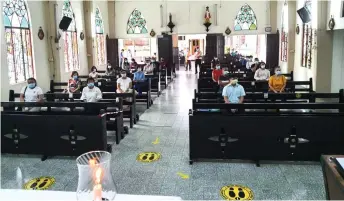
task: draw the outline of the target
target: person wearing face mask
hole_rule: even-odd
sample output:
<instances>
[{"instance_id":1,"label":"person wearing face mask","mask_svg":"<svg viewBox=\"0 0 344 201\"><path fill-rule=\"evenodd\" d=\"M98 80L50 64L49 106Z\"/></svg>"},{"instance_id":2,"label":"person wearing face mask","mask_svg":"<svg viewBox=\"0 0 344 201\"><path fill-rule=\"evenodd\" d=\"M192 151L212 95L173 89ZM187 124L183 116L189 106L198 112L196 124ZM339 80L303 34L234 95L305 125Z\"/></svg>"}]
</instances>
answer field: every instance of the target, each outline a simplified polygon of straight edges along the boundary
<instances>
[{"instance_id":1,"label":"person wearing face mask","mask_svg":"<svg viewBox=\"0 0 344 201\"><path fill-rule=\"evenodd\" d=\"M279 93L284 92L284 90L286 86L287 81L284 75L281 74L281 69L280 67L276 67L275 70L275 75L272 75L269 79L268 84L269 82L269 90L274 92L275 93Z\"/></svg>"},{"instance_id":2,"label":"person wearing face mask","mask_svg":"<svg viewBox=\"0 0 344 201\"><path fill-rule=\"evenodd\" d=\"M224 98L225 103L243 103L245 94L245 91L242 85L238 84L238 78L236 77L231 77L229 81L231 82L226 86L223 89L222 95Z\"/></svg>"},{"instance_id":3,"label":"person wearing face mask","mask_svg":"<svg viewBox=\"0 0 344 201\"><path fill-rule=\"evenodd\" d=\"M87 87L84 87L82 93L82 94L80 99L84 101L85 102L96 102L102 99L102 94L101 90L97 87L95 85L95 80L91 77L87 79Z\"/></svg>"},{"instance_id":4,"label":"person wearing face mask","mask_svg":"<svg viewBox=\"0 0 344 201\"><path fill-rule=\"evenodd\" d=\"M221 68L220 64L217 64L215 68L214 70L213 68L212 74L212 78L213 82L218 83L220 76L224 75L223 74L223 72Z\"/></svg>"},{"instance_id":5,"label":"person wearing face mask","mask_svg":"<svg viewBox=\"0 0 344 201\"><path fill-rule=\"evenodd\" d=\"M260 68L257 70L256 71L254 77L254 79L258 81L261 80L269 80L270 76L270 72L267 68L266 70L266 65L263 61L260 65Z\"/></svg>"},{"instance_id":6,"label":"person wearing face mask","mask_svg":"<svg viewBox=\"0 0 344 201\"><path fill-rule=\"evenodd\" d=\"M68 84L68 89L65 91L68 91L70 93L76 93L80 92L81 81L80 81L78 72L77 71L73 71L71 75L71 79L69 79Z\"/></svg>"},{"instance_id":7,"label":"person wearing face mask","mask_svg":"<svg viewBox=\"0 0 344 201\"><path fill-rule=\"evenodd\" d=\"M198 72L198 65L199 67L200 68L201 68L202 58L202 53L199 47L197 47L195 55L196 60L195 61L195 74L199 73Z\"/></svg>"},{"instance_id":8,"label":"person wearing face mask","mask_svg":"<svg viewBox=\"0 0 344 201\"><path fill-rule=\"evenodd\" d=\"M143 72L141 67L138 67L136 73L135 71L133 81L136 82L134 86L135 89L138 93L140 95L142 94L141 89L140 81L141 82L145 81L145 76L144 72Z\"/></svg>"},{"instance_id":9,"label":"person wearing face mask","mask_svg":"<svg viewBox=\"0 0 344 201\"><path fill-rule=\"evenodd\" d=\"M146 65L144 67L144 73L147 75L153 75L154 69L154 67L152 63L148 60L147 62L146 60Z\"/></svg>"},{"instance_id":10,"label":"person wearing face mask","mask_svg":"<svg viewBox=\"0 0 344 201\"><path fill-rule=\"evenodd\" d=\"M211 68L214 69L215 68L218 63L219 65L219 59L216 57L215 56L211 62Z\"/></svg>"},{"instance_id":11,"label":"person wearing face mask","mask_svg":"<svg viewBox=\"0 0 344 201\"><path fill-rule=\"evenodd\" d=\"M253 60L253 56L249 56L246 64L246 69L250 69L253 64L254 64Z\"/></svg>"},{"instance_id":12,"label":"person wearing face mask","mask_svg":"<svg viewBox=\"0 0 344 201\"><path fill-rule=\"evenodd\" d=\"M98 69L94 66L92 66L91 71L89 75L89 77L94 78L92 79L97 80L98 76L99 76L97 70Z\"/></svg>"},{"instance_id":13,"label":"person wearing face mask","mask_svg":"<svg viewBox=\"0 0 344 201\"><path fill-rule=\"evenodd\" d=\"M127 75L125 71L121 71L121 77L117 79L117 88L116 92L119 93L131 93L132 91L132 81L131 79L127 77Z\"/></svg>"},{"instance_id":14,"label":"person wearing face mask","mask_svg":"<svg viewBox=\"0 0 344 201\"><path fill-rule=\"evenodd\" d=\"M37 86L37 82L36 82L35 78L29 78L27 81L28 85L23 87L20 93L20 101L23 102L43 102L43 92L41 88Z\"/></svg>"},{"instance_id":15,"label":"person wearing face mask","mask_svg":"<svg viewBox=\"0 0 344 201\"><path fill-rule=\"evenodd\" d=\"M107 66L106 75L109 76L116 76L116 70L110 65Z\"/></svg>"},{"instance_id":16,"label":"person wearing face mask","mask_svg":"<svg viewBox=\"0 0 344 201\"><path fill-rule=\"evenodd\" d=\"M127 72L131 71L130 70L130 65L127 58L124 58L124 60L122 68L124 70Z\"/></svg>"}]
</instances>

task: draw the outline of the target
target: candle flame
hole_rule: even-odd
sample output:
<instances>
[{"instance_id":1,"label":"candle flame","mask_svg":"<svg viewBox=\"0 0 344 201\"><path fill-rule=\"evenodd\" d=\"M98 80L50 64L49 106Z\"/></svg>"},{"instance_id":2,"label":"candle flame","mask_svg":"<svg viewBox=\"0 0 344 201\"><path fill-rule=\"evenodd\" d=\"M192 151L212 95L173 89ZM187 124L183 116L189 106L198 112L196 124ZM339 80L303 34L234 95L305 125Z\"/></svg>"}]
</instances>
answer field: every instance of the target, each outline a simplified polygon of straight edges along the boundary
<instances>
[{"instance_id":1,"label":"candle flame","mask_svg":"<svg viewBox=\"0 0 344 201\"><path fill-rule=\"evenodd\" d=\"M89 162L90 165L93 166L96 164L96 160L94 159L90 159Z\"/></svg>"},{"instance_id":2,"label":"candle flame","mask_svg":"<svg viewBox=\"0 0 344 201\"><path fill-rule=\"evenodd\" d=\"M97 168L95 175L96 177L96 183L98 183L99 185L101 178L102 172L101 168Z\"/></svg>"}]
</instances>

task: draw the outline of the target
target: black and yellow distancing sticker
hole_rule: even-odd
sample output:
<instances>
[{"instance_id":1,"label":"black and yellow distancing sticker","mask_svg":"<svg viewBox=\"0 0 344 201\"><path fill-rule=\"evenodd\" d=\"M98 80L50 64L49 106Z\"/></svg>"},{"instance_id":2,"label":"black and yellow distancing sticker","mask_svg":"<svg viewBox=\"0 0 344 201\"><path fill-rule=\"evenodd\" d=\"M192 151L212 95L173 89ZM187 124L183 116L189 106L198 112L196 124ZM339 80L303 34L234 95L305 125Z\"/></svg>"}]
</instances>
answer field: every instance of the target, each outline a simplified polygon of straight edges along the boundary
<instances>
[{"instance_id":1,"label":"black and yellow distancing sticker","mask_svg":"<svg viewBox=\"0 0 344 201\"><path fill-rule=\"evenodd\" d=\"M148 163L156 161L160 159L161 158L161 154L156 152L142 152L144 153L140 153L137 157L137 161Z\"/></svg>"},{"instance_id":2,"label":"black and yellow distancing sticker","mask_svg":"<svg viewBox=\"0 0 344 201\"><path fill-rule=\"evenodd\" d=\"M229 185L221 188L220 193L222 197L226 200L253 200L254 195L251 189L245 186L239 185Z\"/></svg>"},{"instance_id":3,"label":"black and yellow distancing sticker","mask_svg":"<svg viewBox=\"0 0 344 201\"><path fill-rule=\"evenodd\" d=\"M24 189L29 190L45 190L52 186L55 182L55 179L52 177L43 176L43 177L36 178L31 180L24 184Z\"/></svg>"}]
</instances>

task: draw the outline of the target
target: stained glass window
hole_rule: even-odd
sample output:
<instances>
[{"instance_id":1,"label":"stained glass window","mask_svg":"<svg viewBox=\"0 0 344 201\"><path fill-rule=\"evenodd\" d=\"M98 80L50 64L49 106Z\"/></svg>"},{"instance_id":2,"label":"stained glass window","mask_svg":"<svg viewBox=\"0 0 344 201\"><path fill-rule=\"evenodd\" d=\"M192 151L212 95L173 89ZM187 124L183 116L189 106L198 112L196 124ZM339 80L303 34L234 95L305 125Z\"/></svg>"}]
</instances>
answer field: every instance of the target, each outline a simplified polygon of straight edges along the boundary
<instances>
[{"instance_id":1,"label":"stained glass window","mask_svg":"<svg viewBox=\"0 0 344 201\"><path fill-rule=\"evenodd\" d=\"M104 31L103 22L99 8L96 8L95 20L96 36L96 47L97 65L107 64L105 62L105 40Z\"/></svg>"},{"instance_id":2,"label":"stained glass window","mask_svg":"<svg viewBox=\"0 0 344 201\"><path fill-rule=\"evenodd\" d=\"M282 13L282 19L281 36L281 48L280 53L281 53L280 57L282 62L287 62L288 52L288 6L285 2Z\"/></svg>"},{"instance_id":3,"label":"stained glass window","mask_svg":"<svg viewBox=\"0 0 344 201\"><path fill-rule=\"evenodd\" d=\"M127 34L143 34L148 33L148 30L146 25L146 21L143 16L141 12L139 10L135 9L134 10L131 14L128 20L127 25Z\"/></svg>"},{"instance_id":4,"label":"stained glass window","mask_svg":"<svg viewBox=\"0 0 344 201\"><path fill-rule=\"evenodd\" d=\"M245 6L242 6L235 19L234 29L235 31L248 30L257 30L257 19L255 14L251 7L247 4L243 5Z\"/></svg>"},{"instance_id":5,"label":"stained glass window","mask_svg":"<svg viewBox=\"0 0 344 201\"><path fill-rule=\"evenodd\" d=\"M25 0L7 0L3 2L3 21L5 28L5 36L7 51L7 60L9 80L10 84L14 84L26 81L29 77L35 77L35 70L33 62L32 47L32 38L30 28L30 19L27 6Z\"/></svg>"},{"instance_id":6,"label":"stained glass window","mask_svg":"<svg viewBox=\"0 0 344 201\"><path fill-rule=\"evenodd\" d=\"M312 25L311 21L307 23L303 23L302 30L302 42L301 61L301 66L311 68L312 64L312 60L313 36L313 32ZM305 6L310 14L311 16L311 0L306 0L305 2Z\"/></svg>"},{"instance_id":7,"label":"stained glass window","mask_svg":"<svg viewBox=\"0 0 344 201\"><path fill-rule=\"evenodd\" d=\"M65 67L65 71L68 72L81 69L80 68L79 62L78 45L78 40L74 13L71 4L69 0L65 0L63 4L62 13L63 11L63 16L66 16L72 18L72 21L68 28L68 30L63 33L64 37L64 55Z\"/></svg>"}]
</instances>

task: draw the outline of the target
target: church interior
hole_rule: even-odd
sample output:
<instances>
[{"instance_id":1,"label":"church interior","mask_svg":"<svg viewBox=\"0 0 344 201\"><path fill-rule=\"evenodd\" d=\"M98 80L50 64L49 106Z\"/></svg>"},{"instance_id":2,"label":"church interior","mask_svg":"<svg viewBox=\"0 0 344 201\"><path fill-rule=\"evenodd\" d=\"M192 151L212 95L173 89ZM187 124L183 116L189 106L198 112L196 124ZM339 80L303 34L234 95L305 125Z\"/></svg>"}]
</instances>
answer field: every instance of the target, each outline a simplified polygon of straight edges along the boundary
<instances>
[{"instance_id":1,"label":"church interior","mask_svg":"<svg viewBox=\"0 0 344 201\"><path fill-rule=\"evenodd\" d=\"M0 22L1 30L1 176L0 197L8 201L41 200L117 201L144 200L150 201L201 200L344 200L344 0L279 0L235 1L213 0L204 1L152 0L77 1L71 0L48 1L26 0L2 0Z\"/></svg>"}]
</instances>

